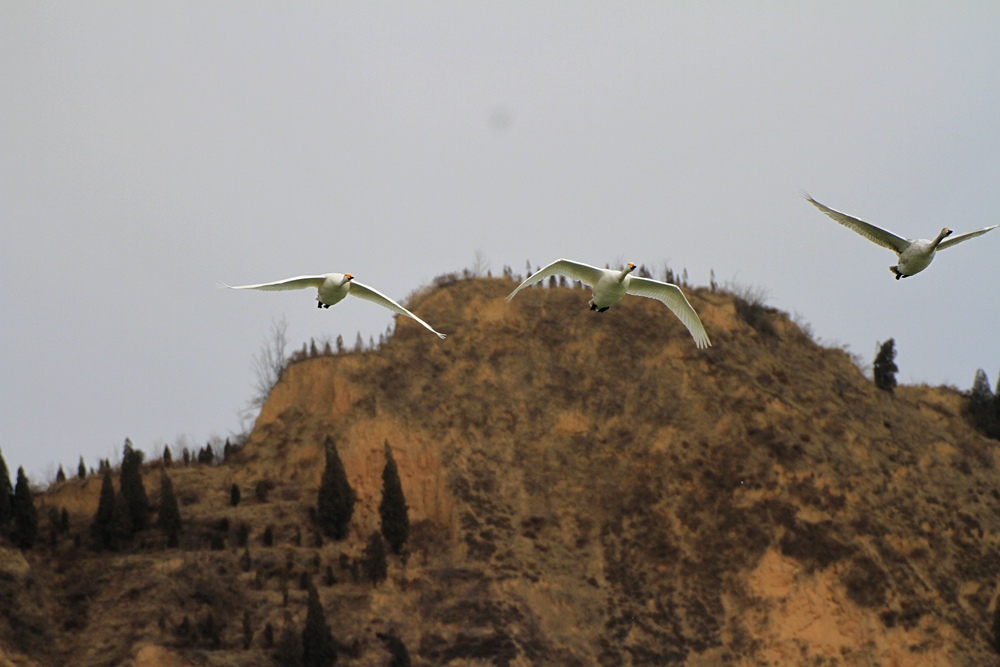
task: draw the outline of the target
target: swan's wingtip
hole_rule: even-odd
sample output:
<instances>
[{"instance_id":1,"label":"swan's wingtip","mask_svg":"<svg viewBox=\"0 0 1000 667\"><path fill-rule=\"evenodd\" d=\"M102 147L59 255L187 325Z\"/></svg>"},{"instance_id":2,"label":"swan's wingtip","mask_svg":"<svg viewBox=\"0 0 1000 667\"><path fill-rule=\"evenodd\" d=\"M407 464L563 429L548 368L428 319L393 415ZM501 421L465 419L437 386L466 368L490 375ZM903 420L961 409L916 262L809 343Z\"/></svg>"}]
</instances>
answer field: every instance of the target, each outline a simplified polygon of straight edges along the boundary
<instances>
[{"instance_id":1,"label":"swan's wingtip","mask_svg":"<svg viewBox=\"0 0 1000 667\"><path fill-rule=\"evenodd\" d=\"M447 338L446 334L445 334L438 332L434 332L439 338L443 340Z\"/></svg>"}]
</instances>

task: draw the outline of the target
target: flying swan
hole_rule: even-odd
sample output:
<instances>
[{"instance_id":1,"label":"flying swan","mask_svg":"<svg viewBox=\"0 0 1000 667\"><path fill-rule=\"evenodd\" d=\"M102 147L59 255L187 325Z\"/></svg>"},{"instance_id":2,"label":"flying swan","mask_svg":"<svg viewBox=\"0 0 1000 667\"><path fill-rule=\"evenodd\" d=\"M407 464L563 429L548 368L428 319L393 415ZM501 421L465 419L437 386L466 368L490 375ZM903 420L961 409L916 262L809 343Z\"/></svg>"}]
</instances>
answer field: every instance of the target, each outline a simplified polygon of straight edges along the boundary
<instances>
[{"instance_id":1,"label":"flying swan","mask_svg":"<svg viewBox=\"0 0 1000 667\"><path fill-rule=\"evenodd\" d=\"M505 298L509 302L521 289L536 283L553 274L564 275L594 287L589 304L591 311L604 312L628 294L651 298L661 301L681 320L693 337L698 348L705 348L711 344L699 317L678 286L669 283L628 275L637 267L631 262L621 271L597 268L586 264L560 258L529 277Z\"/></svg>"},{"instance_id":2,"label":"flying swan","mask_svg":"<svg viewBox=\"0 0 1000 667\"><path fill-rule=\"evenodd\" d=\"M300 276L268 283L236 286L232 286L220 283L220 286L232 289L252 289L268 291L281 291L314 287L318 289L317 308L328 308L340 302L349 294L353 296L373 302L394 312L411 318L443 340L447 335L438 332L417 316L387 296L372 288L356 281L351 274L329 273L315 276Z\"/></svg>"},{"instance_id":3,"label":"flying swan","mask_svg":"<svg viewBox=\"0 0 1000 667\"><path fill-rule=\"evenodd\" d=\"M898 257L898 265L888 267L896 275L896 280L914 275L929 266L937 251L989 232L1000 225L995 225L978 230L957 235L945 240L954 232L946 227L932 240L921 239L915 240L902 238L890 232L827 207L813 199L809 194L803 194L808 201L829 217L878 245L894 251Z\"/></svg>"}]
</instances>

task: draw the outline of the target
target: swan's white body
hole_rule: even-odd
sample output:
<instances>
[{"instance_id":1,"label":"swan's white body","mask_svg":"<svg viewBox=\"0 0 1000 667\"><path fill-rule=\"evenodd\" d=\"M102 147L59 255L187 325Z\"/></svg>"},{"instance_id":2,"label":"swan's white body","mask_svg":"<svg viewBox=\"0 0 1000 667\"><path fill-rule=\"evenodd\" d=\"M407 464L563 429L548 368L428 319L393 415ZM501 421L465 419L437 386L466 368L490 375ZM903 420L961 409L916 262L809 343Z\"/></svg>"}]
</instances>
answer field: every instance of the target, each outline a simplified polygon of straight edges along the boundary
<instances>
[{"instance_id":1,"label":"swan's white body","mask_svg":"<svg viewBox=\"0 0 1000 667\"><path fill-rule=\"evenodd\" d=\"M894 251L898 257L898 265L889 267L898 280L918 273L930 265L937 251L986 233L1000 225L996 225L950 237L953 231L945 227L933 240L919 239L915 240L902 238L888 231L827 207L808 195L804 195L808 201L829 217L878 245Z\"/></svg>"},{"instance_id":2,"label":"swan's white body","mask_svg":"<svg viewBox=\"0 0 1000 667\"><path fill-rule=\"evenodd\" d=\"M693 337L698 348L705 348L711 345L710 341L699 317L677 285L629 275L636 267L631 262L621 271L599 268L566 259L558 259L525 280L505 298L508 302L522 289L555 274L564 275L593 287L590 309L603 312L629 294L651 298L661 301L681 320Z\"/></svg>"},{"instance_id":3,"label":"swan's white body","mask_svg":"<svg viewBox=\"0 0 1000 667\"><path fill-rule=\"evenodd\" d=\"M221 284L221 286L233 289L250 289L270 291L317 288L317 307L328 308L338 303L350 295L373 302L394 312L411 318L442 339L447 336L436 331L420 318L393 300L374 289L358 282L350 274L330 273L321 275L301 276L268 283L236 286Z\"/></svg>"}]
</instances>

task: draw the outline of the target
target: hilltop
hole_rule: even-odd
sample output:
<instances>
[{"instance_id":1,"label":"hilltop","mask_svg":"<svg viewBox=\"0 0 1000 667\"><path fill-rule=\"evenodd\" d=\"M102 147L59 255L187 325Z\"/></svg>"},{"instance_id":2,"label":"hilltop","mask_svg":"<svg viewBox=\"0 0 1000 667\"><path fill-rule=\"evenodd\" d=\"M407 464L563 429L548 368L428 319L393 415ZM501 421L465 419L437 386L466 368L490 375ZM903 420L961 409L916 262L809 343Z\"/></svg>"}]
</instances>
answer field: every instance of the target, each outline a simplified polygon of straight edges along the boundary
<instances>
[{"instance_id":1,"label":"hilltop","mask_svg":"<svg viewBox=\"0 0 1000 667\"><path fill-rule=\"evenodd\" d=\"M1000 501L995 443L974 432L962 415L963 397L951 388L899 387L893 395L876 389L842 350L822 347L781 312L703 288L687 290L712 339L713 348L698 351L684 327L660 303L629 298L602 315L587 311L585 292L566 288L528 289L508 305L509 279L444 280L410 298L409 307L450 337L442 342L404 318L379 350L308 358L290 366L271 392L244 447L222 465L168 467L185 524L178 549L151 529L128 552L100 553L88 548L87 529L96 508L101 479L67 480L35 499L44 520L50 508L69 512L70 534L25 553L0 550L0 665L267 665L262 628L302 627L306 608L301 573L314 577L344 665L387 665L391 657L378 633L399 637L415 665L989 665L997 663L992 626L1000 559ZM377 528L385 441L392 446L410 511L411 531L405 557L390 556L388 580L375 587L357 579L357 565L369 534ZM323 469L322 442L333 438L359 500L347 540L316 545L310 515ZM221 630L218 648L177 632L185 615L195 625L210 614ZM159 464L150 462L143 477L155 506L159 492ZM247 564L235 536L241 523L250 529ZM244 612L255 630L252 646L242 648ZM242 488L242 503L230 506L231 485ZM269 525L276 536L270 548L260 538Z\"/></svg>"}]
</instances>

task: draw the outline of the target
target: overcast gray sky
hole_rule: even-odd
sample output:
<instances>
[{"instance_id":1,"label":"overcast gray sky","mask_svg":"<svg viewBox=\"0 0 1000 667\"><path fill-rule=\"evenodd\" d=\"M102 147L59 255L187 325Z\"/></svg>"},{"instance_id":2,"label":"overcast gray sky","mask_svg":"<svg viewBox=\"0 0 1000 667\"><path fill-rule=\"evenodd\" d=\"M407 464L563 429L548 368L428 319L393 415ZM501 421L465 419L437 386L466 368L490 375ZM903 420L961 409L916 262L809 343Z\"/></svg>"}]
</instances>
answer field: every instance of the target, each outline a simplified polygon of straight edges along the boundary
<instances>
[{"instance_id":1,"label":"overcast gray sky","mask_svg":"<svg viewBox=\"0 0 1000 667\"><path fill-rule=\"evenodd\" d=\"M976 369L985 368L994 387L1000 370L1000 230L945 251L919 276L897 282L887 269L895 257L820 214L799 195L804 189L823 203L909 237L928 238L946 225L961 232L1000 222L1000 3L947 1L874 3L576 2L292 3L0 2L0 448L13 471L22 464L35 482L45 482L59 463L74 471L81 453L89 466L119 451L126 435L145 452L184 439L195 447L240 429L237 413L253 393L252 361L276 318L286 317L293 348L312 337L376 338L392 321L390 313L360 299L319 311L310 292L229 292L214 285L268 281L307 273L346 272L400 300L439 274L471 266L478 249L496 272L566 257L601 265L622 260L688 270L690 283L707 285L710 275L768 289L770 305L802 315L820 338L872 360L877 340L896 337L901 382L970 386Z\"/></svg>"}]
</instances>

